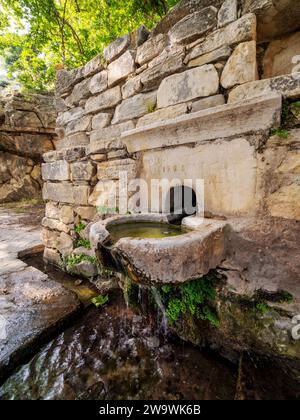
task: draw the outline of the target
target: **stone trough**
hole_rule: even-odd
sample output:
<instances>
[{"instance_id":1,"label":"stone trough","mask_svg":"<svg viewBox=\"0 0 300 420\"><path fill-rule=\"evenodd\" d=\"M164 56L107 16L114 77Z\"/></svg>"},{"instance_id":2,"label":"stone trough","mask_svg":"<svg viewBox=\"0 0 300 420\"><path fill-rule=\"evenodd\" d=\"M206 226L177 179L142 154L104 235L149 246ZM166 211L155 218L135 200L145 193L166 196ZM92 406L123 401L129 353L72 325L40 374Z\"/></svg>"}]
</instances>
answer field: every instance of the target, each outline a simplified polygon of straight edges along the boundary
<instances>
[{"instance_id":1,"label":"stone trough","mask_svg":"<svg viewBox=\"0 0 300 420\"><path fill-rule=\"evenodd\" d=\"M139 214L141 215L117 216L93 224L90 230L90 239L96 253L98 263L102 266L122 272L137 282L145 284L181 283L204 276L212 269L217 267L225 257L225 230L227 223L219 220L203 219L193 216L183 219L183 230L178 229L178 235L158 238L154 237L134 237L124 236L113 243L111 231L112 226L121 225L125 227L134 222L136 227L141 223L165 224L167 230L171 225L169 216L160 214Z\"/></svg>"}]
</instances>

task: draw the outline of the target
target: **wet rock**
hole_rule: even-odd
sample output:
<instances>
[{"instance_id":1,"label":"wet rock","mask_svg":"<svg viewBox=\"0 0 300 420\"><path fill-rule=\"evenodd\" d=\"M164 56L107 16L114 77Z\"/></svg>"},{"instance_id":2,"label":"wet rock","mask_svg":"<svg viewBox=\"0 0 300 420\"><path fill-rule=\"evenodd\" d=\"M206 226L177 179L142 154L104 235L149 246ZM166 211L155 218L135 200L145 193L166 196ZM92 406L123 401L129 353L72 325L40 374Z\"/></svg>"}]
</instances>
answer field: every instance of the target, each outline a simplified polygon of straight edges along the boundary
<instances>
[{"instance_id":1,"label":"wet rock","mask_svg":"<svg viewBox=\"0 0 300 420\"><path fill-rule=\"evenodd\" d=\"M170 76L163 81L158 90L157 97L157 104L158 108L162 108L177 104L178 103L183 102L200 97L210 96L218 92L219 86L219 76L213 65L207 65L195 69L189 70L177 75Z\"/></svg>"},{"instance_id":2,"label":"wet rock","mask_svg":"<svg viewBox=\"0 0 300 420\"><path fill-rule=\"evenodd\" d=\"M217 25L217 8L210 6L187 16L174 25L169 34L171 41L179 43L192 42L213 28Z\"/></svg>"},{"instance_id":3,"label":"wet rock","mask_svg":"<svg viewBox=\"0 0 300 420\"><path fill-rule=\"evenodd\" d=\"M27 268L21 272L0 276L0 286L9 289L10 294L1 298L1 313L6 321L6 339L0 339L0 380L3 380L7 374L35 351L47 338L60 329L64 322L66 321L79 310L79 302L75 295L53 281L49 280L46 275L33 268Z\"/></svg>"},{"instance_id":4,"label":"wet rock","mask_svg":"<svg viewBox=\"0 0 300 420\"><path fill-rule=\"evenodd\" d=\"M242 84L254 81L258 79L258 76L256 60L256 41L251 41L246 43L242 43L238 45L229 59L226 64L222 73L221 80L222 86L226 89L230 88L236 85Z\"/></svg>"}]
</instances>

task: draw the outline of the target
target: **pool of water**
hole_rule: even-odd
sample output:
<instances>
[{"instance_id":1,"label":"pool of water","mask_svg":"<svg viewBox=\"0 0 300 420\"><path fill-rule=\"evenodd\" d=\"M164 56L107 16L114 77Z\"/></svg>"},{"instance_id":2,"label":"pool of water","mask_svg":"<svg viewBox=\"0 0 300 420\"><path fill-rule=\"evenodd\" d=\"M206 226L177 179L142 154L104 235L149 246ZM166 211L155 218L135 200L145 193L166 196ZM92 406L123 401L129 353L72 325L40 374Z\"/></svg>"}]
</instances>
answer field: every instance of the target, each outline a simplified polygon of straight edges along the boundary
<instances>
[{"instance_id":1,"label":"pool of water","mask_svg":"<svg viewBox=\"0 0 300 420\"><path fill-rule=\"evenodd\" d=\"M146 222L131 222L129 223L125 223L113 225L108 226L107 228L110 233L111 240L114 244L120 239L125 237L138 238L152 238L157 239L162 238L179 236L188 232L188 230L179 225L173 225L164 223Z\"/></svg>"}]
</instances>

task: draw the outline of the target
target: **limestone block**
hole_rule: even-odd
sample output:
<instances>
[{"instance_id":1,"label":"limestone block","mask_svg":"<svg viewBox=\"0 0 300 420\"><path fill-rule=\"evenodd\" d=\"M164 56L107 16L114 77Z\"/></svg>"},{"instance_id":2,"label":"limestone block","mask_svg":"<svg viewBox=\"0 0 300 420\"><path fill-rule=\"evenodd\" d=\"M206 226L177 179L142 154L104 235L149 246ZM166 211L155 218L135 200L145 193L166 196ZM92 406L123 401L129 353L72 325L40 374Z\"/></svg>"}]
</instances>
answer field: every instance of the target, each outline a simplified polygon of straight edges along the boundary
<instances>
[{"instance_id":1,"label":"limestone block","mask_svg":"<svg viewBox=\"0 0 300 420\"><path fill-rule=\"evenodd\" d=\"M219 11L218 16L218 27L222 27L237 20L238 14L238 7L237 0L225 0Z\"/></svg>"},{"instance_id":2,"label":"limestone block","mask_svg":"<svg viewBox=\"0 0 300 420\"><path fill-rule=\"evenodd\" d=\"M121 137L119 136L124 132L134 128L135 124L131 121L130 121L125 122L120 124L117 124L98 130L91 132L90 137L90 139L91 143L96 141L103 140L111 140L117 137Z\"/></svg>"},{"instance_id":3,"label":"limestone block","mask_svg":"<svg viewBox=\"0 0 300 420\"><path fill-rule=\"evenodd\" d=\"M88 135L84 132L79 132L81 133L77 133L69 135L63 139L56 142L56 149L59 150L76 147L79 146L84 146L89 144L89 139Z\"/></svg>"},{"instance_id":4,"label":"limestone block","mask_svg":"<svg viewBox=\"0 0 300 420\"><path fill-rule=\"evenodd\" d=\"M224 88L228 89L236 85L240 85L245 83L254 81L258 79L257 65L256 60L256 41L250 41L238 45L229 59L226 64L221 77L221 83Z\"/></svg>"},{"instance_id":5,"label":"limestone block","mask_svg":"<svg viewBox=\"0 0 300 420\"><path fill-rule=\"evenodd\" d=\"M83 146L78 146L76 147L68 148L63 150L62 152L63 156L64 157L62 158L68 162L72 162L74 161L82 158L85 157L86 153L86 148Z\"/></svg>"},{"instance_id":6,"label":"limestone block","mask_svg":"<svg viewBox=\"0 0 300 420\"><path fill-rule=\"evenodd\" d=\"M136 177L137 173L137 168L136 161L132 159L123 159L107 162L102 163L98 165L97 176L99 180L105 180L109 179L112 180L116 180L120 179L122 173L127 171L127 176L132 179Z\"/></svg>"},{"instance_id":7,"label":"limestone block","mask_svg":"<svg viewBox=\"0 0 300 420\"><path fill-rule=\"evenodd\" d=\"M72 179L74 180L85 181L83 180L89 181L92 179L96 172L94 167L91 162L76 162L71 165Z\"/></svg>"},{"instance_id":8,"label":"limestone block","mask_svg":"<svg viewBox=\"0 0 300 420\"><path fill-rule=\"evenodd\" d=\"M108 74L107 70L104 70L99 73L96 74L92 77L90 81L89 88L90 92L94 95L95 94L100 93L106 90L108 86Z\"/></svg>"},{"instance_id":9,"label":"limestone block","mask_svg":"<svg viewBox=\"0 0 300 420\"><path fill-rule=\"evenodd\" d=\"M122 149L124 146L120 138L117 139L110 140L103 140L95 141L90 144L87 149L87 155L103 154L107 153L107 150L115 150Z\"/></svg>"},{"instance_id":10,"label":"limestone block","mask_svg":"<svg viewBox=\"0 0 300 420\"><path fill-rule=\"evenodd\" d=\"M60 207L59 212L59 220L63 223L68 225L74 223L74 214L73 207L71 206L64 205Z\"/></svg>"},{"instance_id":11,"label":"limestone block","mask_svg":"<svg viewBox=\"0 0 300 420\"><path fill-rule=\"evenodd\" d=\"M90 187L88 186L75 186L74 189L74 204L77 205L87 205L90 193Z\"/></svg>"},{"instance_id":12,"label":"limestone block","mask_svg":"<svg viewBox=\"0 0 300 420\"><path fill-rule=\"evenodd\" d=\"M207 98L201 99L192 103L191 110L191 112L197 112L206 109L211 108L225 104L225 99L223 95L219 94L219 95L212 96Z\"/></svg>"},{"instance_id":13,"label":"limestone block","mask_svg":"<svg viewBox=\"0 0 300 420\"><path fill-rule=\"evenodd\" d=\"M55 162L42 164L42 176L44 181L50 180L55 181L66 181L70 179L70 171L69 164L62 160Z\"/></svg>"},{"instance_id":14,"label":"limestone block","mask_svg":"<svg viewBox=\"0 0 300 420\"><path fill-rule=\"evenodd\" d=\"M90 157L92 161L101 162L105 161L107 158L106 159L106 154L102 153L103 154L99 153L98 154L94 154L90 155Z\"/></svg>"},{"instance_id":15,"label":"limestone block","mask_svg":"<svg viewBox=\"0 0 300 420\"><path fill-rule=\"evenodd\" d=\"M261 130L268 130L275 126L279 125L281 116L282 99L280 95L271 94L241 103L220 106L181 116L174 119L162 122L160 121L150 126L137 128L128 132L122 134L122 140L126 145L129 153L134 153L139 151L191 143L195 143L214 139L225 138L253 132Z\"/></svg>"},{"instance_id":16,"label":"limestone block","mask_svg":"<svg viewBox=\"0 0 300 420\"><path fill-rule=\"evenodd\" d=\"M222 61L227 60L230 56L232 52L231 48L228 46L224 46L220 48L218 48L218 49L208 53L200 56L188 62L188 67L194 67L201 66L206 64L215 63L219 61Z\"/></svg>"},{"instance_id":17,"label":"limestone block","mask_svg":"<svg viewBox=\"0 0 300 420\"><path fill-rule=\"evenodd\" d=\"M77 106L80 102L80 101L88 98L90 94L90 79L86 79L81 82L75 85L72 92L70 96L65 99L65 102L68 106L72 107L73 106Z\"/></svg>"},{"instance_id":18,"label":"limestone block","mask_svg":"<svg viewBox=\"0 0 300 420\"><path fill-rule=\"evenodd\" d=\"M253 13L249 13L236 21L208 35L203 42L193 48L187 59L191 60L204 54L208 53L226 45L231 46L244 42L256 40L256 17Z\"/></svg>"},{"instance_id":19,"label":"limestone block","mask_svg":"<svg viewBox=\"0 0 300 420\"><path fill-rule=\"evenodd\" d=\"M74 120L80 119L84 115L84 111L83 108L79 107L77 107L65 112L59 114L59 115L56 122L57 122L57 126L65 127L67 124Z\"/></svg>"},{"instance_id":20,"label":"limestone block","mask_svg":"<svg viewBox=\"0 0 300 420\"><path fill-rule=\"evenodd\" d=\"M137 49L136 62L141 66L147 62L148 62L161 53L167 45L168 43L168 38L165 34L161 34L151 38L142 45Z\"/></svg>"},{"instance_id":21,"label":"limestone block","mask_svg":"<svg viewBox=\"0 0 300 420\"><path fill-rule=\"evenodd\" d=\"M113 107L119 103L122 99L121 90L120 86L116 86L116 87L110 89L94 97L89 98L86 103L85 108L86 113L94 113Z\"/></svg>"},{"instance_id":22,"label":"limestone block","mask_svg":"<svg viewBox=\"0 0 300 420\"><path fill-rule=\"evenodd\" d=\"M59 220L59 209L57 204L52 202L48 202L47 204L46 202L45 215L48 218L55 219Z\"/></svg>"},{"instance_id":23,"label":"limestone block","mask_svg":"<svg viewBox=\"0 0 300 420\"><path fill-rule=\"evenodd\" d=\"M70 71L65 70L61 70L57 72L56 86L56 90L59 96L62 96L70 92L73 87L78 83L83 80L84 76L83 75L82 68L77 68L79 69L74 69Z\"/></svg>"},{"instance_id":24,"label":"limestone block","mask_svg":"<svg viewBox=\"0 0 300 420\"><path fill-rule=\"evenodd\" d=\"M69 233L70 232L70 228L62 222L55 219L51 219L46 217L42 219L42 226L49 229L54 230L61 232Z\"/></svg>"},{"instance_id":25,"label":"limestone block","mask_svg":"<svg viewBox=\"0 0 300 420\"><path fill-rule=\"evenodd\" d=\"M191 42L199 38L207 32L217 26L217 8L210 6L199 11L193 13L185 17L173 26L173 27L169 33L172 42L182 43L187 42Z\"/></svg>"},{"instance_id":26,"label":"limestone block","mask_svg":"<svg viewBox=\"0 0 300 420\"><path fill-rule=\"evenodd\" d=\"M57 249L58 244L59 240L60 233L56 231L52 231L45 228L43 230L42 228L42 233L41 235L43 244L48 248L52 248Z\"/></svg>"},{"instance_id":27,"label":"limestone block","mask_svg":"<svg viewBox=\"0 0 300 420\"><path fill-rule=\"evenodd\" d=\"M156 91L144 94L140 94L125 100L116 108L114 117L111 124L117 124L122 122L128 120L140 117L146 114L155 108L156 105L157 93Z\"/></svg>"},{"instance_id":28,"label":"limestone block","mask_svg":"<svg viewBox=\"0 0 300 420\"><path fill-rule=\"evenodd\" d=\"M88 207L79 206L81 207L76 207L75 210L76 213L81 219L91 221L95 216L97 212L96 208L91 206L86 206Z\"/></svg>"},{"instance_id":29,"label":"limestone block","mask_svg":"<svg viewBox=\"0 0 300 420\"><path fill-rule=\"evenodd\" d=\"M263 63L264 74L263 75L264 78L269 78L293 73L296 67L296 63L293 58L300 55L300 32L298 32L289 36L276 41L272 41L269 45L265 53Z\"/></svg>"},{"instance_id":30,"label":"limestone block","mask_svg":"<svg viewBox=\"0 0 300 420\"><path fill-rule=\"evenodd\" d=\"M144 71L141 75L141 83L145 88L150 89L157 87L164 78L181 70L184 68L183 61L184 54L182 49L176 53L168 55L162 54L163 55L162 59L157 64L148 67L148 69Z\"/></svg>"},{"instance_id":31,"label":"limestone block","mask_svg":"<svg viewBox=\"0 0 300 420\"><path fill-rule=\"evenodd\" d=\"M125 79L132 73L134 72L135 68L135 66L134 53L128 50L116 60L109 64L108 69L108 86L112 86L118 82Z\"/></svg>"},{"instance_id":32,"label":"limestone block","mask_svg":"<svg viewBox=\"0 0 300 420\"><path fill-rule=\"evenodd\" d=\"M274 217L280 217L286 219L300 220L300 185L293 184L291 185L282 187L279 190L272 194L270 196L267 200L268 207L271 215Z\"/></svg>"},{"instance_id":33,"label":"limestone block","mask_svg":"<svg viewBox=\"0 0 300 420\"><path fill-rule=\"evenodd\" d=\"M129 46L130 42L130 35L128 34L126 35L118 38L114 41L107 47L104 49L103 53L105 60L108 64L119 57L126 49Z\"/></svg>"},{"instance_id":34,"label":"limestone block","mask_svg":"<svg viewBox=\"0 0 300 420\"><path fill-rule=\"evenodd\" d=\"M281 94L287 98L294 99L300 99L300 73L293 73L295 74L284 76L279 76L275 78L265 79L247 83L237 87L232 90L229 95L228 102L230 103L242 101L246 99L254 98L263 95L267 95L273 93Z\"/></svg>"},{"instance_id":35,"label":"limestone block","mask_svg":"<svg viewBox=\"0 0 300 420\"><path fill-rule=\"evenodd\" d=\"M44 184L43 189L43 199L45 200L49 200L63 203L67 203L74 204L74 188L72 184L70 183L49 183L49 182Z\"/></svg>"},{"instance_id":36,"label":"limestone block","mask_svg":"<svg viewBox=\"0 0 300 420\"><path fill-rule=\"evenodd\" d=\"M103 69L102 58L100 54L92 59L86 64L83 67L82 72L84 77L87 78L97 73Z\"/></svg>"},{"instance_id":37,"label":"limestone block","mask_svg":"<svg viewBox=\"0 0 300 420\"><path fill-rule=\"evenodd\" d=\"M62 232L59 237L57 243L57 248L60 253L61 253L63 257L65 257L71 254L74 248L73 243L71 236L63 232Z\"/></svg>"},{"instance_id":38,"label":"limestone block","mask_svg":"<svg viewBox=\"0 0 300 420\"><path fill-rule=\"evenodd\" d=\"M129 79L122 87L122 95L123 99L126 99L140 92L142 89L141 77L140 76L136 76Z\"/></svg>"},{"instance_id":39,"label":"limestone block","mask_svg":"<svg viewBox=\"0 0 300 420\"><path fill-rule=\"evenodd\" d=\"M92 120L92 130L96 130L107 127L111 122L112 116L112 114L108 113L102 113L95 115Z\"/></svg>"},{"instance_id":40,"label":"limestone block","mask_svg":"<svg viewBox=\"0 0 300 420\"><path fill-rule=\"evenodd\" d=\"M166 120L178 117L179 116L187 113L188 109L188 105L186 104L180 104L169 107L160 109L154 112L147 114L139 119L137 125L137 127L145 126L161 120Z\"/></svg>"},{"instance_id":41,"label":"limestone block","mask_svg":"<svg viewBox=\"0 0 300 420\"><path fill-rule=\"evenodd\" d=\"M35 112L24 111L20 111L14 110L14 111L7 113L6 112L7 117L9 120L9 125L17 127L23 127L42 128L42 124L38 116Z\"/></svg>"},{"instance_id":42,"label":"limestone block","mask_svg":"<svg viewBox=\"0 0 300 420\"><path fill-rule=\"evenodd\" d=\"M163 108L183 102L185 102L198 97L204 97L216 94L219 88L219 77L214 65L206 65L204 66L189 70L179 74L173 75L163 80L158 90L157 97L157 104L158 108Z\"/></svg>"},{"instance_id":43,"label":"limestone block","mask_svg":"<svg viewBox=\"0 0 300 420\"><path fill-rule=\"evenodd\" d=\"M119 159L124 158L128 156L126 149L120 149L122 150L112 151L107 153L107 158L108 160Z\"/></svg>"},{"instance_id":44,"label":"limestone block","mask_svg":"<svg viewBox=\"0 0 300 420\"><path fill-rule=\"evenodd\" d=\"M92 117L88 115L85 116L79 119L71 121L66 127L66 129L65 131L67 136L69 136L75 133L81 132L85 132L90 131L91 127L91 125Z\"/></svg>"},{"instance_id":45,"label":"limestone block","mask_svg":"<svg viewBox=\"0 0 300 420\"><path fill-rule=\"evenodd\" d=\"M64 158L63 153L64 152L60 150L60 151L55 150L55 151L48 152L43 155L43 158L44 162L49 163L56 161L61 160Z\"/></svg>"}]
</instances>

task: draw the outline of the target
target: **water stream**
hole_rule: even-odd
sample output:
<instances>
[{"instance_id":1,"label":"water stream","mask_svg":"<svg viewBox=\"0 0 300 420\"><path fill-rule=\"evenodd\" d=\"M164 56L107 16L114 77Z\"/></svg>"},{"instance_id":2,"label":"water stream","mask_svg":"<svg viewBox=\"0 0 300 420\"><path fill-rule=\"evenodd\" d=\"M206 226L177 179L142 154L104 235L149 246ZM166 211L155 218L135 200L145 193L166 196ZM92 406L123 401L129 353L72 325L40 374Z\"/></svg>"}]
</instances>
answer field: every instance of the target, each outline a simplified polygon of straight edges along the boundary
<instances>
[{"instance_id":1,"label":"water stream","mask_svg":"<svg viewBox=\"0 0 300 420\"><path fill-rule=\"evenodd\" d=\"M230 363L210 352L205 352L175 337L167 328L166 320L157 325L157 317L139 315L126 305L122 291L118 290L111 293L109 304L99 309L87 304L89 299L97 293L94 286L88 282L74 284L75 279L50 267L45 266L40 255L26 261L32 265L47 272L50 276L76 292L85 305L81 318L50 342L29 362L13 374L0 389L0 399L69 400L81 399L86 400L131 399L188 400L233 400L238 393L244 398L245 392L240 390L238 366ZM256 368L252 366L247 373L251 399L268 399L275 395L279 399L293 397L291 385L282 382L282 377L277 377L273 368L273 377L277 378L271 384L267 372L271 365L265 364ZM162 314L165 308L161 307Z\"/></svg>"}]
</instances>

